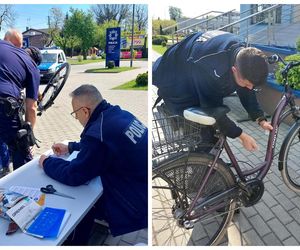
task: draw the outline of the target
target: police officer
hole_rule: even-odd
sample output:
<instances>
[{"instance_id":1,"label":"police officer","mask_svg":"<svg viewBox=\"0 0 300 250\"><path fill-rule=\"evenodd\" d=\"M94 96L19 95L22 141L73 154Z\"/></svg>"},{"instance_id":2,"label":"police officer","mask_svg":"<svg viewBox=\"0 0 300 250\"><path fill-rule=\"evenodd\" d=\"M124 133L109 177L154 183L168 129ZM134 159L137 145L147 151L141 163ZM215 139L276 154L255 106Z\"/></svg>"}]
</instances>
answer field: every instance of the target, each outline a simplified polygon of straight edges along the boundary
<instances>
[{"instance_id":1,"label":"police officer","mask_svg":"<svg viewBox=\"0 0 300 250\"><path fill-rule=\"evenodd\" d=\"M184 109L195 106L204 107L217 107L223 105L223 98L237 91L243 106L249 114L252 119L257 121L262 128L266 130L272 130L272 126L266 119L256 99L255 92L251 89L265 83L268 72L268 67L265 56L261 51L255 48L246 48L244 43L235 35L227 32L219 31L209 31L201 34L201 32L191 35L179 43L172 46L157 60L153 66L153 84L158 87L158 94L163 100L168 109L172 113L182 115ZM257 145L254 139L247 134L225 115L217 120L217 124L221 124L220 129L227 136L233 138L239 137L243 145L246 149L251 151L257 149Z\"/></svg>"},{"instance_id":2,"label":"police officer","mask_svg":"<svg viewBox=\"0 0 300 250\"><path fill-rule=\"evenodd\" d=\"M23 35L18 30L14 29L10 29L5 33L4 40L5 40L10 42L17 47L20 48L22 47L23 39Z\"/></svg>"},{"instance_id":3,"label":"police officer","mask_svg":"<svg viewBox=\"0 0 300 250\"><path fill-rule=\"evenodd\" d=\"M37 65L41 60L41 55L38 49L34 48L29 49L36 55L32 59L26 52L26 51L13 45L10 41L2 40L0 42L0 121L0 142L7 144L12 156L13 168L16 169L32 159L29 146L19 145L18 142L18 131L21 129L20 110L22 103L22 90L25 90L26 97L24 101L25 113L25 120L31 123L32 127L34 127L36 120L36 113L39 83L40 83L40 74Z\"/></svg>"},{"instance_id":4,"label":"police officer","mask_svg":"<svg viewBox=\"0 0 300 250\"><path fill-rule=\"evenodd\" d=\"M93 208L75 231L75 238L68 244L75 245L86 245L93 222L95 217L103 219L107 221L112 235L116 236L138 230L147 227L147 185L148 181L147 176L147 128L136 118L130 113L122 109L118 106L113 106L103 99L97 88L91 85L82 85L71 93L73 110L71 114L75 116L84 128L82 133L80 143L71 142L68 145L58 144L53 145L53 151L58 155L67 153L71 153L75 150L79 151L77 158L71 161L66 161L60 158L43 155L40 158L39 163L47 175L65 184L73 186L82 185L96 176L100 176L103 184L103 193L94 210Z\"/></svg>"}]
</instances>

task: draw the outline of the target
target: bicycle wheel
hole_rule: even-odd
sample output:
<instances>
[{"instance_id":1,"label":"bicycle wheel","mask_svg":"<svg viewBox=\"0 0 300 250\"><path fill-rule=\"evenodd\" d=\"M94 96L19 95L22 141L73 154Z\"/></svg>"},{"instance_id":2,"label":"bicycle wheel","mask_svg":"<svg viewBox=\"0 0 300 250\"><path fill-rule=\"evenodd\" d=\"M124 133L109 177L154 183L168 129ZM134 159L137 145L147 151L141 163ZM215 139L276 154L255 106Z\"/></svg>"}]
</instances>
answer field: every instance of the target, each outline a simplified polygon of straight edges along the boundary
<instances>
[{"instance_id":1,"label":"bicycle wheel","mask_svg":"<svg viewBox=\"0 0 300 250\"><path fill-rule=\"evenodd\" d=\"M61 66L50 79L45 89L42 94L40 101L38 103L38 110L40 113L51 107L54 102L54 101L62 89L64 85L68 78L70 71L70 66L67 62L61 65Z\"/></svg>"},{"instance_id":2,"label":"bicycle wheel","mask_svg":"<svg viewBox=\"0 0 300 250\"><path fill-rule=\"evenodd\" d=\"M225 204L216 210L208 212L198 208L192 211L193 214L203 214L194 221L194 227L189 229L184 226L184 222L179 218L186 212L192 201L193 201L206 173L213 158L208 155L193 153L188 157L188 161L185 157L165 164L153 170L152 187L152 221L153 245L218 245L221 241L226 233L226 229L234 214L235 200L220 200L218 204ZM200 202L207 198L227 189L235 185L234 177L230 169L224 165L223 161L218 161L210 177L203 193L198 201Z\"/></svg>"},{"instance_id":3,"label":"bicycle wheel","mask_svg":"<svg viewBox=\"0 0 300 250\"><path fill-rule=\"evenodd\" d=\"M284 183L291 189L296 192L300 193L300 166L299 162L300 148L300 123L295 123L290 130L284 141L280 150L279 159L279 169L281 173Z\"/></svg>"}]
</instances>

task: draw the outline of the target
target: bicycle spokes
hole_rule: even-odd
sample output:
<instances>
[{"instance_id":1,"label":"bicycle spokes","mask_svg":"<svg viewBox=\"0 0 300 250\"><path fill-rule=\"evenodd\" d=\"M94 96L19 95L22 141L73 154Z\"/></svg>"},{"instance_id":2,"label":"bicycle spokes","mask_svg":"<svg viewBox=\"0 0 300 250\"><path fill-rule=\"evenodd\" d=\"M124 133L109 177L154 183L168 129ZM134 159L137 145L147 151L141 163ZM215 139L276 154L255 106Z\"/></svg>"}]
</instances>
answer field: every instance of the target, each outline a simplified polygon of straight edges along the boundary
<instances>
[{"instance_id":1,"label":"bicycle spokes","mask_svg":"<svg viewBox=\"0 0 300 250\"><path fill-rule=\"evenodd\" d=\"M227 226L232 217L235 204L234 200L228 199L219 200L212 203L207 203L205 207L200 204L210 199L215 195L234 185L234 181L227 174L225 167L216 165L216 169L212 170L212 175L197 201L195 206L191 208L193 201L197 196L197 192L207 171L209 163L212 159L200 159L191 154L188 159L179 159L155 171L156 173L153 179L152 199L153 234L153 245L202 245L217 244L222 240ZM190 213L186 212L190 210Z\"/></svg>"}]
</instances>

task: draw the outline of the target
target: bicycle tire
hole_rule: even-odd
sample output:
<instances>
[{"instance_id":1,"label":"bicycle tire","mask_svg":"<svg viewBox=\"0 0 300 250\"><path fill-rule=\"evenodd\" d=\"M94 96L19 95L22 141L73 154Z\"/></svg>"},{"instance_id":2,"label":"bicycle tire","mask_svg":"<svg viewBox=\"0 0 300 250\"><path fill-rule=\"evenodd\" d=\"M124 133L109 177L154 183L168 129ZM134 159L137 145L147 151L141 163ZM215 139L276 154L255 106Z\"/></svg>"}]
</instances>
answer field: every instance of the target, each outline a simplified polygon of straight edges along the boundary
<instances>
[{"instance_id":1,"label":"bicycle tire","mask_svg":"<svg viewBox=\"0 0 300 250\"><path fill-rule=\"evenodd\" d=\"M292 126L284 140L282 145L280 151L278 162L279 169L281 173L284 183L292 190L300 194L300 168L299 163L300 141L300 123L298 122Z\"/></svg>"},{"instance_id":2,"label":"bicycle tire","mask_svg":"<svg viewBox=\"0 0 300 250\"><path fill-rule=\"evenodd\" d=\"M233 217L236 203L234 200L226 201L226 206L219 211L213 211L213 215L217 214L216 221L211 222L207 217L203 216L203 218L196 222L193 229L186 229L180 225L179 221L174 218L182 212L184 213L189 205L192 201L202 181L203 175L209 167L213 160L213 156L199 153L191 153L188 158L184 157L165 163L160 167L153 169L152 188L152 223L153 245L218 245L224 237L227 228ZM203 199L217 192L228 188L234 186L235 182L235 178L231 170L227 167L223 161L219 160L216 164L212 176L211 176L205 189L206 195L201 197ZM212 230L214 223L220 223L215 227L216 231L211 233L207 230ZM185 177L180 178L180 174ZM222 219L219 214L223 215Z\"/></svg>"},{"instance_id":3,"label":"bicycle tire","mask_svg":"<svg viewBox=\"0 0 300 250\"><path fill-rule=\"evenodd\" d=\"M69 63L65 63L61 65L61 66L50 79L46 87L43 92L40 100L38 103L38 112L42 112L46 110L54 104L54 101L62 89L66 82L68 78L70 71L70 67Z\"/></svg>"}]
</instances>

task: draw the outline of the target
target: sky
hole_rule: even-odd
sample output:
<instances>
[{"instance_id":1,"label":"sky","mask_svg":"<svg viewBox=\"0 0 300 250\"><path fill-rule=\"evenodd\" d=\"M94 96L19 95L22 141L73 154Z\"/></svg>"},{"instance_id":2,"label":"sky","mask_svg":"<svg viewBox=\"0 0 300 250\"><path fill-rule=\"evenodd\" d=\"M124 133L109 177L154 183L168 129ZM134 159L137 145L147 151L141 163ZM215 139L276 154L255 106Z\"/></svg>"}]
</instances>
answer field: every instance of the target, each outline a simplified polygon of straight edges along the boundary
<instances>
[{"instance_id":1,"label":"sky","mask_svg":"<svg viewBox=\"0 0 300 250\"><path fill-rule=\"evenodd\" d=\"M183 16L192 18L200 15L210 11L220 11L224 12L236 9L238 12L240 8L240 2L234 1L227 1L223 0L218 2L213 0L204 1L198 2L199 4L194 0L162 0L159 5L159 7L152 7L152 19L157 19L158 17L161 19L169 19L169 6L177 7L181 9Z\"/></svg>"},{"instance_id":2,"label":"sky","mask_svg":"<svg viewBox=\"0 0 300 250\"><path fill-rule=\"evenodd\" d=\"M62 13L67 13L71 6L72 7L84 10L88 10L91 5L85 4L72 4L74 5L68 4L13 4L13 8L15 13L15 23L14 27L22 32L26 31L26 27L29 27L37 29L48 28L48 20L49 10L53 7L58 7L64 12ZM3 38L6 31L5 29L0 32L0 38Z\"/></svg>"}]
</instances>

